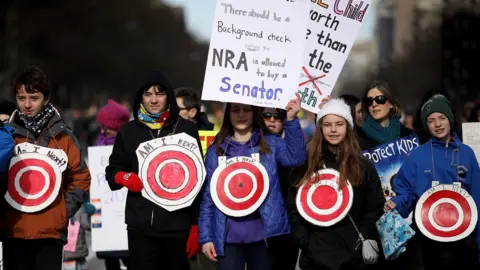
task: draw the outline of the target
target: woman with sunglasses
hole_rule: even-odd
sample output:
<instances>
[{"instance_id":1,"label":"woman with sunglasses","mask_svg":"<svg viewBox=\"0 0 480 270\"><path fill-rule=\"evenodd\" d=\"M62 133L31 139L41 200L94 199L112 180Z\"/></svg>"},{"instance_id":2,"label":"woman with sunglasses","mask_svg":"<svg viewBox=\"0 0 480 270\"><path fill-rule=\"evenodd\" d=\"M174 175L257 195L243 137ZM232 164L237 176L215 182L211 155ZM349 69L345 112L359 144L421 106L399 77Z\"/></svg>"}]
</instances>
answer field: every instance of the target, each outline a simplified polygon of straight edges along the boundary
<instances>
[{"instance_id":1,"label":"woman with sunglasses","mask_svg":"<svg viewBox=\"0 0 480 270\"><path fill-rule=\"evenodd\" d=\"M285 203L282 195L277 168L278 166L289 167L301 166L306 160L305 142L297 115L300 109L300 98L298 97L287 104L286 120L284 123L285 139L271 132L266 126L260 108L249 105L234 103L227 103L222 126L213 144L208 149L205 161L207 176L200 209L199 226L199 241L202 246L203 253L213 261L219 261L219 270L244 270L247 263L247 270L272 270L272 257L267 247L267 240L272 237L288 234L290 230ZM259 161L265 168L268 174L269 188L267 195L257 210L247 216L235 217L228 215L221 211L213 201L210 189L210 183L213 174L219 165L218 159L223 156L229 159L233 157L251 156L259 153ZM241 187L243 182L239 182L237 187Z\"/></svg>"},{"instance_id":2,"label":"woman with sunglasses","mask_svg":"<svg viewBox=\"0 0 480 270\"><path fill-rule=\"evenodd\" d=\"M400 121L402 114L401 106L392 93L388 84L383 81L376 81L369 86L365 92L363 99L363 104L365 112L364 117L364 121L362 127L363 133L357 134L359 144L362 150L367 150L393 141L412 134L414 132L402 125ZM406 251L395 259L390 261L379 261L379 269L410 269L410 266L416 265L418 260L414 251L409 244Z\"/></svg>"},{"instance_id":3,"label":"woman with sunglasses","mask_svg":"<svg viewBox=\"0 0 480 270\"><path fill-rule=\"evenodd\" d=\"M363 134L358 134L359 143L362 150L367 150L380 145L388 143L395 140L412 134L412 131L401 124L400 119L402 115L401 106L395 97L391 92L389 85L385 82L381 81L376 81L366 89L363 99L363 103L365 111L364 120L362 127Z\"/></svg>"},{"instance_id":4,"label":"woman with sunglasses","mask_svg":"<svg viewBox=\"0 0 480 270\"><path fill-rule=\"evenodd\" d=\"M268 240L269 247L272 252L273 260L272 270L295 270L298 257L299 250L295 243L291 234L273 237ZM284 122L287 114L285 110L274 108L263 108L262 114L266 125L270 130L272 132L279 135L283 138L285 134L284 131ZM286 198L291 184L288 178L290 170L279 165L277 169L284 201Z\"/></svg>"}]
</instances>

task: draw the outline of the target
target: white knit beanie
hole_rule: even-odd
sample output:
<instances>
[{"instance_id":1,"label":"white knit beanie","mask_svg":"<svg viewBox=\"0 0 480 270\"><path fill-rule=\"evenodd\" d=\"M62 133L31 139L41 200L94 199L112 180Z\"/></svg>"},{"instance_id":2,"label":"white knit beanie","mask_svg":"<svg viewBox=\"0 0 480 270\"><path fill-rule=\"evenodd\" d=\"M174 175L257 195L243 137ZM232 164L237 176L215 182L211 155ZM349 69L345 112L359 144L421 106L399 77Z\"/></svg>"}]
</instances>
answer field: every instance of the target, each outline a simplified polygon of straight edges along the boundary
<instances>
[{"instance_id":1,"label":"white knit beanie","mask_svg":"<svg viewBox=\"0 0 480 270\"><path fill-rule=\"evenodd\" d=\"M354 124L350 108L345 102L343 99L336 98L329 101L328 101L318 113L317 116L317 124L324 116L329 115L336 115L344 118L353 129L354 125Z\"/></svg>"}]
</instances>

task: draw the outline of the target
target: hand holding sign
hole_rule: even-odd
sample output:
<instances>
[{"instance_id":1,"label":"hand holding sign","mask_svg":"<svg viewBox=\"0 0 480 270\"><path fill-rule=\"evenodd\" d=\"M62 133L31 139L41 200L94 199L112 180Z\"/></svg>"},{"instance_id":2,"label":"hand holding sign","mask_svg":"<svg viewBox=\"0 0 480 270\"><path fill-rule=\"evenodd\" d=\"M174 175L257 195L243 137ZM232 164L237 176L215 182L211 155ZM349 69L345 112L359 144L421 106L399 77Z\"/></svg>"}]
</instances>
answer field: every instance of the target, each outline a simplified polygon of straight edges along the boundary
<instances>
[{"instance_id":1,"label":"hand holding sign","mask_svg":"<svg viewBox=\"0 0 480 270\"><path fill-rule=\"evenodd\" d=\"M115 182L120 185L124 186L129 190L133 192L141 192L143 188L143 185L141 180L138 175L134 173L118 172L115 176Z\"/></svg>"},{"instance_id":2,"label":"hand holding sign","mask_svg":"<svg viewBox=\"0 0 480 270\"><path fill-rule=\"evenodd\" d=\"M300 94L296 93L296 98L289 101L286 107L287 115L287 119L289 120L293 120L298 114L301 108Z\"/></svg>"}]
</instances>

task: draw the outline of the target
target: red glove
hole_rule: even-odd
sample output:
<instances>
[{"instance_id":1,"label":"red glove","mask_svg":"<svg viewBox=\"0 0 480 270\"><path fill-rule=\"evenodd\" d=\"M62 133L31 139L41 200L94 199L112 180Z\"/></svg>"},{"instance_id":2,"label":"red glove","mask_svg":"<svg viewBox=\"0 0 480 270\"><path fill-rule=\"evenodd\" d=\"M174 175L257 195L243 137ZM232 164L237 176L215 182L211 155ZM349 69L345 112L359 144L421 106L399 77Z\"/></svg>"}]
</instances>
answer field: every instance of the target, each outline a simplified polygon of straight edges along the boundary
<instances>
[{"instance_id":1,"label":"red glove","mask_svg":"<svg viewBox=\"0 0 480 270\"><path fill-rule=\"evenodd\" d=\"M143 184L141 180L138 175L134 173L119 172L115 175L114 179L117 184L127 187L127 189L133 192L140 192L143 188Z\"/></svg>"},{"instance_id":2,"label":"red glove","mask_svg":"<svg viewBox=\"0 0 480 270\"><path fill-rule=\"evenodd\" d=\"M188 253L188 259L189 259L201 252L201 247L198 241L198 226L194 225L191 228L190 234L188 239L187 242L186 252Z\"/></svg>"}]
</instances>

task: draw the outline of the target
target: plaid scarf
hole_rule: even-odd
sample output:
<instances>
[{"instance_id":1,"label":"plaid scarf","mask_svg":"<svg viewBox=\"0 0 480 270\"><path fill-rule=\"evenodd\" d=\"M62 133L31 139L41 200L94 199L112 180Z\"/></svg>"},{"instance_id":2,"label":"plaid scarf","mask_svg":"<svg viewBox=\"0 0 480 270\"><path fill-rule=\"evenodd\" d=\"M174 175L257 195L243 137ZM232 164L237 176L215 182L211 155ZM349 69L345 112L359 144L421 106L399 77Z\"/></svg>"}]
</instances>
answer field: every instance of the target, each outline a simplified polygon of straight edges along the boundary
<instances>
[{"instance_id":1,"label":"plaid scarf","mask_svg":"<svg viewBox=\"0 0 480 270\"><path fill-rule=\"evenodd\" d=\"M147 126L151 129L157 130L162 128L166 123L169 119L169 110L155 114L151 114L144 108L143 104L141 104L137 114L138 118L139 121Z\"/></svg>"}]
</instances>

